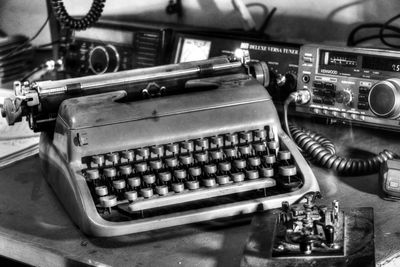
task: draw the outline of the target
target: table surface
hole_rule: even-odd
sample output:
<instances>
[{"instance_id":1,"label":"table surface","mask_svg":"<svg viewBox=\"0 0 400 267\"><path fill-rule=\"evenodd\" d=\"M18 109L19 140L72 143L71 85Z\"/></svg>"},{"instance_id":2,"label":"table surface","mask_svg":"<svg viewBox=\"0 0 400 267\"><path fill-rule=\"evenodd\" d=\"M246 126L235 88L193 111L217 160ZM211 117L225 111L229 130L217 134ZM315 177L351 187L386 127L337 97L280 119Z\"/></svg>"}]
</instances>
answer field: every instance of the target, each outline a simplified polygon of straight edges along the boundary
<instances>
[{"instance_id":1,"label":"table surface","mask_svg":"<svg viewBox=\"0 0 400 267\"><path fill-rule=\"evenodd\" d=\"M105 266L109 265L122 266L239 266L246 241L250 234L252 215L238 220L214 221L182 226L143 233L109 238L97 238L85 236L71 221L53 192L42 176L38 156L34 156L0 170L0 255L31 264L44 266L89 264ZM340 200L342 206L353 207L373 207L375 224L375 256L378 265L393 264L400 256L400 203L383 200L382 198L377 174L365 176L348 177L340 176L331 171L311 166L319 182L323 197L322 202L328 203L334 199ZM380 151L384 148L400 153L400 141L397 133L385 132L377 130L338 125L318 125L306 120L296 120L300 125L317 131L332 139L336 145L340 154L345 156L364 157Z\"/></svg>"}]
</instances>

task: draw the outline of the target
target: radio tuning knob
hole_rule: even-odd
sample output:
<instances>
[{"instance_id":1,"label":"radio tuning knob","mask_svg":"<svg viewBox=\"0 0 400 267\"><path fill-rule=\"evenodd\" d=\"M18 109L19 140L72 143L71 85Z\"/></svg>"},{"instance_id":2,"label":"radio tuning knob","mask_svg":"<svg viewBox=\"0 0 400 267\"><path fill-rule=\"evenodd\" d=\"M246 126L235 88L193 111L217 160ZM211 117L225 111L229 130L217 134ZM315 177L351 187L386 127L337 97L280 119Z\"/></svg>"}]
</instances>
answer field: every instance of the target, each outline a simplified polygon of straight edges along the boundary
<instances>
[{"instance_id":1,"label":"radio tuning knob","mask_svg":"<svg viewBox=\"0 0 400 267\"><path fill-rule=\"evenodd\" d=\"M276 77L276 84L280 87L284 87L288 89L289 89L290 92L294 91L296 89L296 85L297 79L296 75L292 73L286 73L285 75L279 74Z\"/></svg>"},{"instance_id":2,"label":"radio tuning knob","mask_svg":"<svg viewBox=\"0 0 400 267\"><path fill-rule=\"evenodd\" d=\"M353 95L351 91L352 90L346 89L344 90L343 91L343 103L348 106L350 106L352 102L353 98Z\"/></svg>"},{"instance_id":3,"label":"radio tuning knob","mask_svg":"<svg viewBox=\"0 0 400 267\"><path fill-rule=\"evenodd\" d=\"M400 79L393 78L393 79L384 80L376 83L372 86L370 91L368 97L369 106L372 112L379 117L392 118L397 118L400 114Z\"/></svg>"},{"instance_id":4,"label":"radio tuning knob","mask_svg":"<svg viewBox=\"0 0 400 267\"><path fill-rule=\"evenodd\" d=\"M115 46L111 45L104 46L97 46L90 50L88 58L88 62L89 68L94 74L101 74L107 72L114 72L118 71L120 62L120 57L118 52Z\"/></svg>"}]
</instances>

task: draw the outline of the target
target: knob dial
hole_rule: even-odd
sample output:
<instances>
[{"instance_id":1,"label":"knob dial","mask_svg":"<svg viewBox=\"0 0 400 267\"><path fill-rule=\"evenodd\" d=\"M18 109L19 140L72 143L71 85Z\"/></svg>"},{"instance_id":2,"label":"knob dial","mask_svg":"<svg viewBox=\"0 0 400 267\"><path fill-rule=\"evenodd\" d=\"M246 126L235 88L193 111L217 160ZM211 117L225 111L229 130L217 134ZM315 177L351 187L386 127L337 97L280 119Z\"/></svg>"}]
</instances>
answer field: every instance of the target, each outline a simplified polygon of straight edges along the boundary
<instances>
[{"instance_id":1,"label":"knob dial","mask_svg":"<svg viewBox=\"0 0 400 267\"><path fill-rule=\"evenodd\" d=\"M352 90L346 89L344 90L343 91L343 103L349 106L350 105L351 105L353 99L353 95L351 91Z\"/></svg>"},{"instance_id":2,"label":"knob dial","mask_svg":"<svg viewBox=\"0 0 400 267\"><path fill-rule=\"evenodd\" d=\"M297 78L295 74L289 72L284 75L278 74L276 78L276 82L279 87L283 88L288 89L289 92L295 91L297 83Z\"/></svg>"},{"instance_id":3,"label":"knob dial","mask_svg":"<svg viewBox=\"0 0 400 267\"><path fill-rule=\"evenodd\" d=\"M369 93L368 98L369 105L372 112L376 115L380 117L391 118L397 118L400 114L400 79L389 79L387 80L381 81L373 85Z\"/></svg>"},{"instance_id":4,"label":"knob dial","mask_svg":"<svg viewBox=\"0 0 400 267\"><path fill-rule=\"evenodd\" d=\"M88 60L89 65L89 69L95 74L101 74L107 72L115 72L119 70L120 57L116 48L112 45L108 45L104 46L97 46L90 50Z\"/></svg>"}]
</instances>

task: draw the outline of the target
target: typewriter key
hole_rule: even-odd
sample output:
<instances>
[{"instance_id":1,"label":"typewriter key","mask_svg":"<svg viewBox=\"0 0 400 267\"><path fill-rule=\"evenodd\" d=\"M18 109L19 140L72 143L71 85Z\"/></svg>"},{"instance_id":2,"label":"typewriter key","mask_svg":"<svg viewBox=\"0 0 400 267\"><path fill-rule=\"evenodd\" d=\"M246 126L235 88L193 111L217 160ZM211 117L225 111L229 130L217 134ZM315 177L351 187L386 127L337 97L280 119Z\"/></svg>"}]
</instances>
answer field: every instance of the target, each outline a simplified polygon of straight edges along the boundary
<instances>
[{"instance_id":1,"label":"typewriter key","mask_svg":"<svg viewBox=\"0 0 400 267\"><path fill-rule=\"evenodd\" d=\"M261 177L263 177L267 178L274 177L274 169L272 168L262 168L260 169Z\"/></svg>"},{"instance_id":2,"label":"typewriter key","mask_svg":"<svg viewBox=\"0 0 400 267\"><path fill-rule=\"evenodd\" d=\"M138 197L138 195L136 191L127 191L126 193L125 191L125 195L124 193L126 199L130 202L131 202L135 201Z\"/></svg>"},{"instance_id":3,"label":"typewriter key","mask_svg":"<svg viewBox=\"0 0 400 267\"><path fill-rule=\"evenodd\" d=\"M98 169L88 169L90 170L86 170L86 174L89 180L96 180L100 178L99 171Z\"/></svg>"},{"instance_id":4,"label":"typewriter key","mask_svg":"<svg viewBox=\"0 0 400 267\"><path fill-rule=\"evenodd\" d=\"M188 166L192 164L193 164L194 160L192 156L193 155L188 154L190 155L183 155L179 156L180 162L184 165Z\"/></svg>"},{"instance_id":5,"label":"typewriter key","mask_svg":"<svg viewBox=\"0 0 400 267\"><path fill-rule=\"evenodd\" d=\"M163 165L161 160L153 160L155 161L150 161L149 163L152 170L157 171L161 169Z\"/></svg>"},{"instance_id":6,"label":"typewriter key","mask_svg":"<svg viewBox=\"0 0 400 267\"><path fill-rule=\"evenodd\" d=\"M113 167L109 167L111 168L107 168L103 169L103 173L106 177L111 179L111 180L115 177L117 173L115 168Z\"/></svg>"},{"instance_id":7,"label":"typewriter key","mask_svg":"<svg viewBox=\"0 0 400 267\"><path fill-rule=\"evenodd\" d=\"M174 177L180 180L186 179L187 175L187 173L185 169L178 169L174 171Z\"/></svg>"},{"instance_id":8,"label":"typewriter key","mask_svg":"<svg viewBox=\"0 0 400 267\"><path fill-rule=\"evenodd\" d=\"M231 169L231 163L228 161L222 161L224 162L220 162L218 165L220 171L223 172L229 172Z\"/></svg>"},{"instance_id":9,"label":"typewriter key","mask_svg":"<svg viewBox=\"0 0 400 267\"><path fill-rule=\"evenodd\" d=\"M258 170L246 170L246 177L250 180L258 179L259 177L259 175Z\"/></svg>"},{"instance_id":10,"label":"typewriter key","mask_svg":"<svg viewBox=\"0 0 400 267\"><path fill-rule=\"evenodd\" d=\"M143 180L147 185L151 185L155 183L156 179L155 175L153 174L147 174L149 175L145 175L143 176Z\"/></svg>"},{"instance_id":11,"label":"typewriter key","mask_svg":"<svg viewBox=\"0 0 400 267\"><path fill-rule=\"evenodd\" d=\"M148 148L138 148L140 149L136 149L136 155L140 156L141 158L146 159L149 157L150 153Z\"/></svg>"},{"instance_id":12,"label":"typewriter key","mask_svg":"<svg viewBox=\"0 0 400 267\"><path fill-rule=\"evenodd\" d=\"M109 208L113 207L117 205L117 200L116 196L112 195L107 195L109 196L103 196L99 198L101 206L105 208Z\"/></svg>"},{"instance_id":13,"label":"typewriter key","mask_svg":"<svg viewBox=\"0 0 400 267\"><path fill-rule=\"evenodd\" d=\"M184 141L180 143L180 145L181 149L185 149L187 151L185 152L190 152L194 151L194 146L193 141Z\"/></svg>"},{"instance_id":14,"label":"typewriter key","mask_svg":"<svg viewBox=\"0 0 400 267\"><path fill-rule=\"evenodd\" d=\"M213 159L213 160L218 162L218 161L223 159L223 154L222 150L212 150L214 151L210 151L211 158Z\"/></svg>"},{"instance_id":15,"label":"typewriter key","mask_svg":"<svg viewBox=\"0 0 400 267\"><path fill-rule=\"evenodd\" d=\"M207 175L211 175L216 173L217 171L217 166L214 164L208 164L204 166L204 170Z\"/></svg>"},{"instance_id":16,"label":"typewriter key","mask_svg":"<svg viewBox=\"0 0 400 267\"><path fill-rule=\"evenodd\" d=\"M224 151L226 157L230 159L236 158L237 156L237 149L233 147L229 147L231 148L225 148Z\"/></svg>"},{"instance_id":17,"label":"typewriter key","mask_svg":"<svg viewBox=\"0 0 400 267\"><path fill-rule=\"evenodd\" d=\"M121 179L119 180L114 180L113 183L113 187L118 190L121 190L125 188L126 187L126 183L125 180Z\"/></svg>"},{"instance_id":18,"label":"typewriter key","mask_svg":"<svg viewBox=\"0 0 400 267\"><path fill-rule=\"evenodd\" d=\"M266 130L262 130L258 129L260 130L255 130L254 129L253 134L255 138L256 139L261 140L263 140L261 141L266 140L267 135Z\"/></svg>"},{"instance_id":19,"label":"typewriter key","mask_svg":"<svg viewBox=\"0 0 400 267\"><path fill-rule=\"evenodd\" d=\"M179 152L179 145L175 143L171 144L167 144L166 146L166 150L174 155L175 154Z\"/></svg>"},{"instance_id":20,"label":"typewriter key","mask_svg":"<svg viewBox=\"0 0 400 267\"><path fill-rule=\"evenodd\" d=\"M243 182L245 178L245 176L242 172L238 172L236 173L232 173L232 179L235 183L239 182Z\"/></svg>"},{"instance_id":21,"label":"typewriter key","mask_svg":"<svg viewBox=\"0 0 400 267\"><path fill-rule=\"evenodd\" d=\"M272 153L276 155L277 153L278 148L279 150L279 143L276 141L269 141L268 143L268 147L271 151Z\"/></svg>"},{"instance_id":22,"label":"typewriter key","mask_svg":"<svg viewBox=\"0 0 400 267\"><path fill-rule=\"evenodd\" d=\"M234 145L238 144L238 139L239 139L237 134L235 133L229 133L224 135L225 144L228 145Z\"/></svg>"},{"instance_id":23,"label":"typewriter key","mask_svg":"<svg viewBox=\"0 0 400 267\"><path fill-rule=\"evenodd\" d=\"M129 165L122 165L124 166L120 166L119 169L120 175L123 176L127 177L128 176L132 173L132 167Z\"/></svg>"},{"instance_id":24,"label":"typewriter key","mask_svg":"<svg viewBox=\"0 0 400 267\"><path fill-rule=\"evenodd\" d=\"M279 160L283 161L287 161L291 159L291 155L290 151L284 150L282 150L278 152L278 156Z\"/></svg>"},{"instance_id":25,"label":"typewriter key","mask_svg":"<svg viewBox=\"0 0 400 267\"><path fill-rule=\"evenodd\" d=\"M265 144L261 143L256 143L252 145L254 146L253 147L255 151L258 155L261 155L265 153L266 152L266 148Z\"/></svg>"},{"instance_id":26,"label":"typewriter key","mask_svg":"<svg viewBox=\"0 0 400 267\"><path fill-rule=\"evenodd\" d=\"M174 167L178 166L178 161L176 157L172 157L170 158L166 158L165 161L166 165L170 168L176 168Z\"/></svg>"},{"instance_id":27,"label":"typewriter key","mask_svg":"<svg viewBox=\"0 0 400 267\"><path fill-rule=\"evenodd\" d=\"M92 156L92 163L94 163L96 165L100 166L104 165L105 159L104 161L104 156L102 155L94 155L96 156Z\"/></svg>"},{"instance_id":28,"label":"typewriter key","mask_svg":"<svg viewBox=\"0 0 400 267\"><path fill-rule=\"evenodd\" d=\"M242 156L246 157L251 155L252 153L252 149L251 145L243 145L238 147L239 151L240 152Z\"/></svg>"},{"instance_id":29,"label":"typewriter key","mask_svg":"<svg viewBox=\"0 0 400 267\"><path fill-rule=\"evenodd\" d=\"M160 186L156 186L156 191L158 195L163 196L167 194L168 194L168 186L164 185L158 185Z\"/></svg>"},{"instance_id":30,"label":"typewriter key","mask_svg":"<svg viewBox=\"0 0 400 267\"><path fill-rule=\"evenodd\" d=\"M134 165L135 166L135 170L140 173L146 172L148 168L147 163L145 162L141 162Z\"/></svg>"},{"instance_id":31,"label":"typewriter key","mask_svg":"<svg viewBox=\"0 0 400 267\"><path fill-rule=\"evenodd\" d=\"M118 164L119 160L119 154L114 152L113 152L106 154L106 160L112 164L114 164L112 165Z\"/></svg>"},{"instance_id":32,"label":"typewriter key","mask_svg":"<svg viewBox=\"0 0 400 267\"><path fill-rule=\"evenodd\" d=\"M245 168L246 168L246 161L243 159L235 159L237 160L233 160L235 161L233 162L236 169L241 170Z\"/></svg>"},{"instance_id":33,"label":"typewriter key","mask_svg":"<svg viewBox=\"0 0 400 267\"><path fill-rule=\"evenodd\" d=\"M152 146L150 149L151 153L155 155L157 156L155 157L162 157L164 154L164 147L160 145L161 146Z\"/></svg>"},{"instance_id":34,"label":"typewriter key","mask_svg":"<svg viewBox=\"0 0 400 267\"><path fill-rule=\"evenodd\" d=\"M207 150L209 147L208 139L198 139L194 141L196 142L195 143L198 149L199 148L201 150Z\"/></svg>"},{"instance_id":35,"label":"typewriter key","mask_svg":"<svg viewBox=\"0 0 400 267\"><path fill-rule=\"evenodd\" d=\"M135 177L128 178L128 184L132 189L135 188L139 187L141 185L141 181L140 177L135 176Z\"/></svg>"},{"instance_id":36,"label":"typewriter key","mask_svg":"<svg viewBox=\"0 0 400 267\"><path fill-rule=\"evenodd\" d=\"M261 161L259 157L250 157L248 160L250 166L254 168L255 168L261 165Z\"/></svg>"},{"instance_id":37,"label":"typewriter key","mask_svg":"<svg viewBox=\"0 0 400 267\"><path fill-rule=\"evenodd\" d=\"M189 170L189 174L193 177L197 177L201 175L201 168L199 167L190 167Z\"/></svg>"},{"instance_id":38,"label":"typewriter key","mask_svg":"<svg viewBox=\"0 0 400 267\"><path fill-rule=\"evenodd\" d=\"M186 184L187 188L191 190L195 190L199 188L199 181L187 181Z\"/></svg>"},{"instance_id":39,"label":"typewriter key","mask_svg":"<svg viewBox=\"0 0 400 267\"><path fill-rule=\"evenodd\" d=\"M140 188L141 195L145 198L149 198L153 196L153 189L151 188L142 188L141 190Z\"/></svg>"},{"instance_id":40,"label":"typewriter key","mask_svg":"<svg viewBox=\"0 0 400 267\"><path fill-rule=\"evenodd\" d=\"M175 193L179 193L184 191L184 184L179 182L180 183L172 183L172 188Z\"/></svg>"},{"instance_id":41,"label":"typewriter key","mask_svg":"<svg viewBox=\"0 0 400 267\"><path fill-rule=\"evenodd\" d=\"M214 136L210 138L210 140L211 144L212 144L216 147L222 147L223 145L223 137L221 136Z\"/></svg>"},{"instance_id":42,"label":"typewriter key","mask_svg":"<svg viewBox=\"0 0 400 267\"><path fill-rule=\"evenodd\" d=\"M252 142L253 138L252 132L241 132L239 135L242 142L247 143Z\"/></svg>"},{"instance_id":43,"label":"typewriter key","mask_svg":"<svg viewBox=\"0 0 400 267\"><path fill-rule=\"evenodd\" d=\"M95 191L96 195L102 197L100 196L104 196L108 195L108 188L105 186L99 186L95 188Z\"/></svg>"},{"instance_id":44,"label":"typewriter key","mask_svg":"<svg viewBox=\"0 0 400 267\"><path fill-rule=\"evenodd\" d=\"M170 172L162 172L157 175L159 175L159 179L163 182L169 182L171 180L171 176L172 177Z\"/></svg>"},{"instance_id":45,"label":"typewriter key","mask_svg":"<svg viewBox=\"0 0 400 267\"><path fill-rule=\"evenodd\" d=\"M276 159L275 155L271 155L272 154L268 155L265 155L263 158L264 162L269 166L270 166L276 163Z\"/></svg>"},{"instance_id":46,"label":"typewriter key","mask_svg":"<svg viewBox=\"0 0 400 267\"><path fill-rule=\"evenodd\" d=\"M131 150L125 150L127 151L122 151L121 153L121 157L127 161L130 162L134 160L134 152Z\"/></svg>"},{"instance_id":47,"label":"typewriter key","mask_svg":"<svg viewBox=\"0 0 400 267\"><path fill-rule=\"evenodd\" d=\"M204 186L208 187L212 187L216 186L216 182L215 178L205 178L202 180L204 184Z\"/></svg>"},{"instance_id":48,"label":"typewriter key","mask_svg":"<svg viewBox=\"0 0 400 267\"><path fill-rule=\"evenodd\" d=\"M298 173L297 172L296 166L292 165L288 165L290 166L280 166L279 169L279 173L280 175L288 177L289 176L294 176Z\"/></svg>"},{"instance_id":49,"label":"typewriter key","mask_svg":"<svg viewBox=\"0 0 400 267\"><path fill-rule=\"evenodd\" d=\"M207 162L208 158L208 155L206 151L202 151L204 152L198 152L194 154L195 157L197 162L202 164L206 162Z\"/></svg>"},{"instance_id":50,"label":"typewriter key","mask_svg":"<svg viewBox=\"0 0 400 267\"><path fill-rule=\"evenodd\" d=\"M229 183L230 181L230 177L226 175L221 175L223 176L217 176L217 180L219 185L224 185Z\"/></svg>"}]
</instances>

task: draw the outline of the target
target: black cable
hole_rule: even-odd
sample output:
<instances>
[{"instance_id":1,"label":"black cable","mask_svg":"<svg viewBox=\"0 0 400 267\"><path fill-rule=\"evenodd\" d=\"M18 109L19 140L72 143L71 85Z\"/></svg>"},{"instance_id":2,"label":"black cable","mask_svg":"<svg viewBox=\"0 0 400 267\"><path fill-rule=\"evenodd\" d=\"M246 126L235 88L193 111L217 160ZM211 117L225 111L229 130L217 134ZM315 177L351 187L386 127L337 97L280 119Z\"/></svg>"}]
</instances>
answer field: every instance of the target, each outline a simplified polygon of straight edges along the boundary
<instances>
[{"instance_id":1,"label":"black cable","mask_svg":"<svg viewBox=\"0 0 400 267\"><path fill-rule=\"evenodd\" d=\"M336 150L334 144L328 139L319 134L296 127L288 124L287 110L290 103L296 100L296 96L297 92L291 94L284 104L284 126L289 136L298 146L306 157L310 157L313 162L325 168L332 169L342 174L349 175L358 175L374 173L378 172L381 164L390 159L399 157L394 152L387 150L382 151L379 154L368 159L360 159L344 158L336 155Z\"/></svg>"},{"instance_id":2,"label":"black cable","mask_svg":"<svg viewBox=\"0 0 400 267\"><path fill-rule=\"evenodd\" d=\"M60 23L64 27L76 30L84 30L89 27L97 21L100 17L102 12L103 12L104 4L106 0L93 0L91 7L87 14L83 18L77 19L70 16L67 11L62 0L51 0L51 4L56 18Z\"/></svg>"},{"instance_id":3,"label":"black cable","mask_svg":"<svg viewBox=\"0 0 400 267\"><path fill-rule=\"evenodd\" d=\"M379 23L367 23L359 25L352 30L348 36L347 43L348 46L353 46L360 42L359 40L355 41L354 39L357 33L362 30L365 29L369 29L373 28L380 29L385 24ZM400 28L395 26L388 25L385 29L390 30L400 34ZM379 35L375 35L377 40L379 37ZM371 38L371 39L375 39L375 38Z\"/></svg>"},{"instance_id":4,"label":"black cable","mask_svg":"<svg viewBox=\"0 0 400 267\"><path fill-rule=\"evenodd\" d=\"M259 29L258 31L261 33L264 33L271 20L277 9L275 6L268 14L262 25Z\"/></svg>"},{"instance_id":5,"label":"black cable","mask_svg":"<svg viewBox=\"0 0 400 267\"><path fill-rule=\"evenodd\" d=\"M390 26L389 24L396 20L400 18L400 14L397 14L397 15L391 18L384 23L380 29L379 34L379 38L383 44L384 44L390 47L395 48L400 48L400 45L393 44L386 41L384 37L384 31Z\"/></svg>"}]
</instances>

